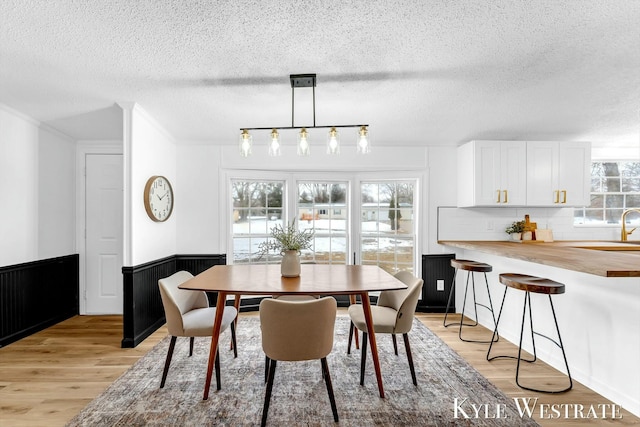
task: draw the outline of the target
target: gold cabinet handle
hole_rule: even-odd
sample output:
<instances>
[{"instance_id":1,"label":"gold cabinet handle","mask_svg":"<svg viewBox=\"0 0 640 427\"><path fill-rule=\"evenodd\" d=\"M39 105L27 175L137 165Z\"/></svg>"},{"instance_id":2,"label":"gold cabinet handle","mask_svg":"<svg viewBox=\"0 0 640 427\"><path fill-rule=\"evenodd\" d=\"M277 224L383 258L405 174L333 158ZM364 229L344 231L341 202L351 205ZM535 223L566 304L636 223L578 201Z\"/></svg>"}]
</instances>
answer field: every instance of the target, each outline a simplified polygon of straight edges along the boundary
<instances>
[{"instance_id":1,"label":"gold cabinet handle","mask_svg":"<svg viewBox=\"0 0 640 427\"><path fill-rule=\"evenodd\" d=\"M496 203L500 203L501 201L501 191L499 190L497 190L497 199Z\"/></svg>"},{"instance_id":2,"label":"gold cabinet handle","mask_svg":"<svg viewBox=\"0 0 640 427\"><path fill-rule=\"evenodd\" d=\"M502 203L508 203L508 190L503 190L504 194L504 202Z\"/></svg>"},{"instance_id":3,"label":"gold cabinet handle","mask_svg":"<svg viewBox=\"0 0 640 427\"><path fill-rule=\"evenodd\" d=\"M555 196L555 200L554 203L559 203L559 193L561 193L557 190L554 191Z\"/></svg>"},{"instance_id":4,"label":"gold cabinet handle","mask_svg":"<svg viewBox=\"0 0 640 427\"><path fill-rule=\"evenodd\" d=\"M563 199L562 203L565 204L566 204L567 200L567 191L565 190L563 190L561 191L563 195Z\"/></svg>"}]
</instances>

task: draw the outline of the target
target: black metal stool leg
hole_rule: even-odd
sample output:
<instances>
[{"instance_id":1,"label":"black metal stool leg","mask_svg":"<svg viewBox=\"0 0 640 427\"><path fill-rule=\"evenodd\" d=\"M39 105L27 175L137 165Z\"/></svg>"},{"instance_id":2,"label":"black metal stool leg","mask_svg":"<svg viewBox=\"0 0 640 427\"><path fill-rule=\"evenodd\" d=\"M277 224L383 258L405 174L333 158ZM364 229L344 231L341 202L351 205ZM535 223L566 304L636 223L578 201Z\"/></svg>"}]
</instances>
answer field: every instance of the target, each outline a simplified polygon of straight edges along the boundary
<instances>
[{"instance_id":1,"label":"black metal stool leg","mask_svg":"<svg viewBox=\"0 0 640 427\"><path fill-rule=\"evenodd\" d=\"M465 288L465 292L461 316L459 324L459 339L464 342L481 343L489 343L493 341L494 337L492 336L491 340L474 340L463 338L462 333L463 326L473 327L478 325L478 314L477 307L480 306L486 308L491 312L495 327L495 317L491 300L491 296L489 290L488 281L485 273L485 280L489 302L489 306L483 304L477 303L475 285L475 277L471 271L468 271L467 280ZM473 297L473 305L475 318L473 323L463 323L469 284L469 276L471 276L471 282ZM495 341L499 339L498 335Z\"/></svg>"},{"instance_id":2,"label":"black metal stool leg","mask_svg":"<svg viewBox=\"0 0 640 427\"><path fill-rule=\"evenodd\" d=\"M484 275L486 288L489 301L489 306L488 308L491 313L494 325L494 328L496 328L497 324L495 316L495 312L493 307L492 300L488 283L488 280L485 272ZM496 343L499 339L499 335L496 335ZM494 338L493 335L491 340L492 342Z\"/></svg>"},{"instance_id":3,"label":"black metal stool leg","mask_svg":"<svg viewBox=\"0 0 640 427\"><path fill-rule=\"evenodd\" d=\"M445 312L445 316L443 322L443 326L447 327L454 324L456 323L450 323L448 324L446 323L451 301L452 295L454 294L456 282L457 273L458 269L456 268L453 275L452 284L448 298L447 306L446 307Z\"/></svg>"},{"instance_id":4,"label":"black metal stool leg","mask_svg":"<svg viewBox=\"0 0 640 427\"><path fill-rule=\"evenodd\" d=\"M537 392L552 394L562 393L571 390L573 385L567 360L558 325L554 307L552 302L551 295L548 295L550 305L554 320L554 322L559 341L557 342L553 339L547 336L534 331L531 313L531 306L530 293L526 291L525 300L525 305L528 299L529 309L529 313L531 324L532 340L534 355L534 362L536 359L536 354L535 343L533 340L533 334L538 335L549 340L561 349L567 372L567 376L569 380L569 386L560 390L548 390L538 389L526 386L520 384L519 379L519 364L520 360L519 359L516 372L516 384L520 387L527 390ZM521 352L522 338L522 333L521 331L520 350ZM523 326L524 324L524 312L523 314Z\"/></svg>"},{"instance_id":5,"label":"black metal stool leg","mask_svg":"<svg viewBox=\"0 0 640 427\"><path fill-rule=\"evenodd\" d=\"M502 355L490 356L494 337L498 334L498 327L501 317L508 288L506 286L500 308L496 323L496 327L487 353L486 359L489 361L499 358L506 358L517 359L516 372L516 383L520 388L536 392L555 394L556 393L562 393L571 390L573 384L563 343L562 342L556 315L552 300L550 294L548 296L558 337L558 343L553 339L534 330L530 292L526 291L524 301L521 328L518 352L518 356ZM537 355L535 341L535 335L548 339L561 349L569 381L568 387L560 390L543 390L530 387L520 384L519 379L520 361L531 363L537 361ZM522 358L522 345L527 312L528 310L531 336L533 353L533 359L528 359Z\"/></svg>"},{"instance_id":6,"label":"black metal stool leg","mask_svg":"<svg viewBox=\"0 0 640 427\"><path fill-rule=\"evenodd\" d=\"M465 291L461 316L460 321L446 324L447 313L445 313L445 318L443 322L443 326L447 327L453 325L458 325L460 329L459 330L459 337L461 333L462 326L477 326L477 320L474 324L468 323L463 323L465 309L468 291L469 283L471 272L468 272L465 287ZM449 300L450 302L451 296L454 290L454 286L453 285L450 292ZM447 306L446 312L448 312L449 302ZM474 296L474 303L475 301L475 294ZM470 278L473 280L473 277ZM454 279L455 282L455 276Z\"/></svg>"},{"instance_id":7,"label":"black metal stool leg","mask_svg":"<svg viewBox=\"0 0 640 427\"><path fill-rule=\"evenodd\" d=\"M516 359L531 363L535 361L535 347L534 350L534 359L530 360L520 358L520 354L524 324L525 315L527 307L527 300L526 295L528 292L525 295L525 304L523 308L523 313L521 329L520 344L518 356L504 355L498 355L490 357L491 352L493 343L498 341L498 339L494 339L494 337L498 336L498 327L501 317L507 292L509 288L505 287L499 313L498 318L496 322L496 327L493 334L488 350L486 358L488 362L498 358L505 358ZM530 317L531 319L531 308L529 304L529 309ZM532 341L533 339L533 328L532 330Z\"/></svg>"},{"instance_id":8,"label":"black metal stool leg","mask_svg":"<svg viewBox=\"0 0 640 427\"><path fill-rule=\"evenodd\" d=\"M496 339L495 341L494 338L495 336L499 335L498 328L504 305L508 288L509 287L505 287L502 300L500 307L499 314L496 322L495 327L489 347L487 353L486 359L489 361L502 356L498 356L490 357L490 355L493 343L499 341Z\"/></svg>"}]
</instances>

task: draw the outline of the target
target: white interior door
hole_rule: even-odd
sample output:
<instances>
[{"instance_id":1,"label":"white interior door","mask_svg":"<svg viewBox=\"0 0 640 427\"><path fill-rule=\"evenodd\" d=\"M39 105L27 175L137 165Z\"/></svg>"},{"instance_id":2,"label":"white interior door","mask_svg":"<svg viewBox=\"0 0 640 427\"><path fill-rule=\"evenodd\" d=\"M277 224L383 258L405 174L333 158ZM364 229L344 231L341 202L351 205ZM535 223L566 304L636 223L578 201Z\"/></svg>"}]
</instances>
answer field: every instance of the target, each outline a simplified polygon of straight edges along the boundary
<instances>
[{"instance_id":1,"label":"white interior door","mask_svg":"<svg viewBox=\"0 0 640 427\"><path fill-rule=\"evenodd\" d=\"M86 154L86 171L85 202L86 246L85 269L86 279L85 314L122 314L123 310L122 270L123 254L123 160L121 154Z\"/></svg>"}]
</instances>

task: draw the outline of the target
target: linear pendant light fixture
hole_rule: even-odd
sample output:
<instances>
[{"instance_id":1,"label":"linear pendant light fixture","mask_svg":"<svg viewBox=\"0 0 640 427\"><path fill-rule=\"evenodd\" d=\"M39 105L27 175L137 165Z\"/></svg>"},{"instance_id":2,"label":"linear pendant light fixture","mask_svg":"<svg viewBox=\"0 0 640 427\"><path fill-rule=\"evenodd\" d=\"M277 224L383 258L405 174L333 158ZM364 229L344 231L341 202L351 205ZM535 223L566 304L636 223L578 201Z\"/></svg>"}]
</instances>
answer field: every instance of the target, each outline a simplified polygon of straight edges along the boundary
<instances>
[{"instance_id":1,"label":"linear pendant light fixture","mask_svg":"<svg viewBox=\"0 0 640 427\"><path fill-rule=\"evenodd\" d=\"M289 76L292 90L292 109L291 126L287 127L277 126L279 127L243 128L240 129L239 149L241 157L249 157L252 153L252 136L248 131L257 131L270 130L268 149L269 156L277 156L281 155L281 142L279 130L297 129L301 130L298 134L297 154L301 156L310 156L310 136L309 129L327 128L330 129L327 135L326 152L329 154L340 154L340 136L338 128L357 128L357 132L355 136L356 144L356 152L359 154L366 154L370 152L370 139L368 133L368 124L344 125L316 126L315 113L315 98L316 74L293 74ZM295 89L311 87L313 91L313 126L295 126Z\"/></svg>"}]
</instances>

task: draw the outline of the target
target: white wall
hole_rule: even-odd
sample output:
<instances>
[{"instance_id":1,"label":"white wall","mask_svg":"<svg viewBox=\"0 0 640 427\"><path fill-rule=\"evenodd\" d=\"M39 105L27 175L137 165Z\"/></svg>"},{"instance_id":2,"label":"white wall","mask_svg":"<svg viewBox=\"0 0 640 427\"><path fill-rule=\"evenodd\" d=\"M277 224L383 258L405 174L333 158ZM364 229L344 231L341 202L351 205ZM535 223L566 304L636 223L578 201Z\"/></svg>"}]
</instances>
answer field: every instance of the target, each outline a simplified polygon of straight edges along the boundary
<instances>
[{"instance_id":1,"label":"white wall","mask_svg":"<svg viewBox=\"0 0 640 427\"><path fill-rule=\"evenodd\" d=\"M129 267L173 255L177 253L176 239L177 219L185 206L180 203L181 194L192 190L182 187L177 177L176 147L173 138L146 112L136 104L122 105L125 125L123 144L125 172L124 235L125 248L123 256L123 264ZM175 197L173 214L166 222L154 222L147 215L144 207L143 194L146 181L153 175L163 175L171 182Z\"/></svg>"},{"instance_id":2,"label":"white wall","mask_svg":"<svg viewBox=\"0 0 640 427\"><path fill-rule=\"evenodd\" d=\"M219 194L219 185L222 149L218 146L204 145L179 146L177 150L177 161L178 179L180 183L180 192L175 195L177 209L177 254L220 254L227 252L221 245L221 228L224 206L223 196Z\"/></svg>"},{"instance_id":3,"label":"white wall","mask_svg":"<svg viewBox=\"0 0 640 427\"><path fill-rule=\"evenodd\" d=\"M423 147L374 147L371 153L365 156L357 155L354 146L352 152L343 146L340 156L331 156L326 154L323 147L319 147L308 157L299 157L295 152L295 147L285 147L282 157L268 157L266 148L261 152L255 146L252 157L244 158L240 157L237 148L232 146L190 145L177 145L178 180L183 191L175 195L176 203L181 208L176 216L178 222L177 253L184 254L202 253L207 254L227 253L226 243L228 226L227 201L228 194L223 181L226 173L232 174L236 170L290 171L321 172L327 171L356 172L364 173L383 170L398 171L415 171L419 175L424 174L427 169L428 150ZM421 230L421 235L426 242L427 226ZM421 195L422 200L426 200L426 188ZM428 212L423 209L423 219Z\"/></svg>"},{"instance_id":4,"label":"white wall","mask_svg":"<svg viewBox=\"0 0 640 427\"><path fill-rule=\"evenodd\" d=\"M44 258L67 255L75 252L75 189L74 143L69 138L43 126L38 122L0 103L0 195L0 266L33 261Z\"/></svg>"},{"instance_id":5,"label":"white wall","mask_svg":"<svg viewBox=\"0 0 640 427\"><path fill-rule=\"evenodd\" d=\"M62 255L67 255L76 252L75 240L76 226L76 195L75 191L76 173L76 143L69 138L62 135L41 129L39 135L39 181L39 200L38 204L39 222L38 231L39 243L38 260Z\"/></svg>"}]
</instances>

